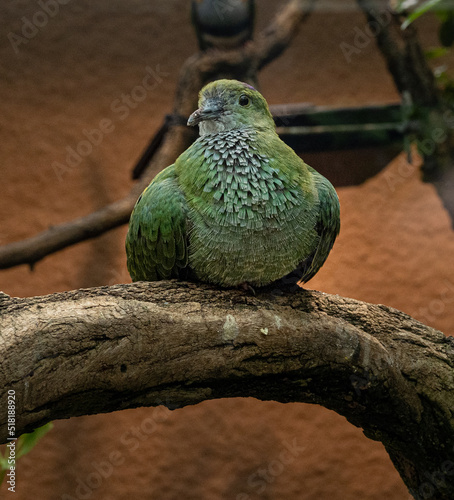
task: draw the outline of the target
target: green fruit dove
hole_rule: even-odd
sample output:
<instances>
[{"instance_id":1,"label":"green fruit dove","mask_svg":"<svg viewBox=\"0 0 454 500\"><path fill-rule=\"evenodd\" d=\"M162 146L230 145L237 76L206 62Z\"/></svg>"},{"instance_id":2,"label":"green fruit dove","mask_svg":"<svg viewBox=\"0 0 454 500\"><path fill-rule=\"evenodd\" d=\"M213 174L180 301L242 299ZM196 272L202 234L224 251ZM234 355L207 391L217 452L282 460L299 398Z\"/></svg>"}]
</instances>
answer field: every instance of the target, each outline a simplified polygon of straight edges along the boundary
<instances>
[{"instance_id":1,"label":"green fruit dove","mask_svg":"<svg viewBox=\"0 0 454 500\"><path fill-rule=\"evenodd\" d=\"M340 229L340 209L336 191L328 180L309 166L277 136L274 122L266 101L260 93L249 85L235 80L222 79L208 84L200 92L198 109L189 117L188 125L199 125L200 137L171 165L158 174L138 199L131 216L126 242L127 266L133 281L151 281L175 278L202 281L226 287L241 286L261 287L281 279L286 283L307 282L316 274L326 260Z\"/></svg>"}]
</instances>

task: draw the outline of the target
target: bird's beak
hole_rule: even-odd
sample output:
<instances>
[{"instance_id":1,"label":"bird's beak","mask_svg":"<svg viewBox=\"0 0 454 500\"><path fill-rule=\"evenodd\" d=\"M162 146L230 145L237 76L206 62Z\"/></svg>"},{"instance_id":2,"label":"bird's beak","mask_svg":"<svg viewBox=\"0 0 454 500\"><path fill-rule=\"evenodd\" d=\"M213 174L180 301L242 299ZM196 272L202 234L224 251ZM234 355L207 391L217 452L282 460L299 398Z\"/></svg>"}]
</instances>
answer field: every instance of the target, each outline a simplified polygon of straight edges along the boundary
<instances>
[{"instance_id":1,"label":"bird's beak","mask_svg":"<svg viewBox=\"0 0 454 500\"><path fill-rule=\"evenodd\" d=\"M212 120L217 118L221 115L223 111L222 107L218 101L208 101L202 106L191 114L186 125L190 126L194 126L202 121L207 120Z\"/></svg>"}]
</instances>

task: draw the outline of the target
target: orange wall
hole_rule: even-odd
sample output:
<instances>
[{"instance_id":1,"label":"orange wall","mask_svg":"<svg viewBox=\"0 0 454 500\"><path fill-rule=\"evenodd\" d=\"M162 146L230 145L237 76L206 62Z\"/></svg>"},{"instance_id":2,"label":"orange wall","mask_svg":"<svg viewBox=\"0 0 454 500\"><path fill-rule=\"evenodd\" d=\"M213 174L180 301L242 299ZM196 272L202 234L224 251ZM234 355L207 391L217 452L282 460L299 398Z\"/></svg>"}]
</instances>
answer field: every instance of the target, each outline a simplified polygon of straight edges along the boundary
<instances>
[{"instance_id":1,"label":"orange wall","mask_svg":"<svg viewBox=\"0 0 454 500\"><path fill-rule=\"evenodd\" d=\"M19 240L57 224L85 214L125 195L131 189L130 169L172 104L179 67L197 48L188 19L188 2L181 0L156 1L70 0L15 52L8 33L21 34L24 16L31 20L41 8L37 2L4 2L1 7L0 64L0 170L2 177L0 203L0 244ZM341 416L320 407L301 404L285 405L246 399L212 401L174 411L146 408L55 422L55 427L30 454L18 463L16 500L124 499L345 500L403 500L409 495L380 443L369 441ZM360 186L339 187L342 210L342 232L326 265L308 287L396 307L447 333L452 333L454 293L454 237L448 217L432 186L420 182L417 168L409 168L402 155ZM353 41L355 27L363 29L366 22L358 12L346 8L353 2L338 2L346 11L316 13L304 26L291 48L261 74L262 91L270 103L303 102L337 106L397 101L397 94L372 41L347 63L339 44ZM32 273L26 266L0 272L0 289L11 295L30 296L83 287L128 282L123 244L126 230L124 226L96 240L75 246L41 261ZM103 120L110 120L112 125L92 151L77 165L62 172L54 162L65 163L68 147L74 148ZM120 110L118 99L142 82L148 66L160 75L158 83L134 108ZM310 155L310 162L328 175L341 167L340 155ZM264 25L281 1L261 0L259 4L259 27ZM369 156L348 154L352 169L362 169ZM430 27L422 31L427 44L435 41ZM3 484L1 498L8 496Z\"/></svg>"}]
</instances>

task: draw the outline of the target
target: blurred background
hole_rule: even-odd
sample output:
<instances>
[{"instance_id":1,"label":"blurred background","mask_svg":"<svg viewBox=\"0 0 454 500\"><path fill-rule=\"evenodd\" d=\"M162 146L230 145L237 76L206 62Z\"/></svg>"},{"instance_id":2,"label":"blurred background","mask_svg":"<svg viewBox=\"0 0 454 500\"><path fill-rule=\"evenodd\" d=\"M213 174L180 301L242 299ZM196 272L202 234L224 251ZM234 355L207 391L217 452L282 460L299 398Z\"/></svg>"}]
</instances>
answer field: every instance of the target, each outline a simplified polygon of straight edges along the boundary
<instances>
[{"instance_id":1,"label":"blurred background","mask_svg":"<svg viewBox=\"0 0 454 500\"><path fill-rule=\"evenodd\" d=\"M86 214L126 195L132 186L131 169L167 113L171 112L181 64L199 48L191 22L189 0L96 0L60 0L55 16L34 17L46 2L22 1L1 3L0 50L0 245L26 238L55 225ZM17 466L16 500L130 499L339 500L402 500L410 497L381 443L373 442L337 414L316 405L267 403L251 399L232 399L207 402L177 410L145 408L55 422L54 428ZM385 148L308 154L303 158L335 183L341 203L341 233L327 262L307 288L395 307L432 326L452 335L454 315L454 235L449 218L433 186L420 181L418 157L411 166L406 155ZM347 61L340 44L353 42L356 27L363 30L367 22L354 1L321 1L286 52L259 74L260 89L270 104L303 103L340 107L399 102L399 96L373 40ZM82 243L43 259L32 271L26 266L0 271L0 289L9 295L24 297L78 288L131 282L126 269L124 243L127 227L122 227L91 241ZM110 124L85 156L68 166L68 148L75 148L107 120ZM265 27L284 1L258 0L255 32ZM437 45L437 22L429 15L416 21L424 48ZM10 33L21 35L28 18L42 24L33 35L21 42ZM157 83L143 94L135 89L149 72ZM5 483L0 490L1 497L8 497ZM138 99L122 100L131 93Z\"/></svg>"}]
</instances>

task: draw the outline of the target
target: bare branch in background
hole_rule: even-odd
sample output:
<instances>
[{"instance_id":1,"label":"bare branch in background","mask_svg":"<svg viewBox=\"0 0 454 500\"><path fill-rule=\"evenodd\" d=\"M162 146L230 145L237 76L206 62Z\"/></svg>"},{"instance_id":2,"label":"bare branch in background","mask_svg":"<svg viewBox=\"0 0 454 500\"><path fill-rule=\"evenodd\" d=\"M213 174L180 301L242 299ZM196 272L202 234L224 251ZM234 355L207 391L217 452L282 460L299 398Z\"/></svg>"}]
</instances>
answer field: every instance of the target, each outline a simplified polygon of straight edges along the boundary
<instances>
[{"instance_id":1,"label":"bare branch in background","mask_svg":"<svg viewBox=\"0 0 454 500\"><path fill-rule=\"evenodd\" d=\"M180 124L170 124L163 140L141 178L126 197L88 215L66 223L55 226L35 236L0 247L0 270L23 264L33 265L40 260L50 254L75 244L98 236L127 222L135 202L145 187L158 172L172 163L194 141L194 131ZM187 118L196 107L198 93L202 86L210 80L227 77L250 82L256 81L258 70L280 55L291 41L303 19L308 15L314 0L290 0L263 33L259 34L256 42L251 42L239 51L222 52L217 50L198 53L188 59L181 71L173 112L174 116Z\"/></svg>"}]
</instances>

